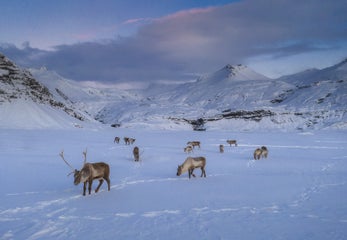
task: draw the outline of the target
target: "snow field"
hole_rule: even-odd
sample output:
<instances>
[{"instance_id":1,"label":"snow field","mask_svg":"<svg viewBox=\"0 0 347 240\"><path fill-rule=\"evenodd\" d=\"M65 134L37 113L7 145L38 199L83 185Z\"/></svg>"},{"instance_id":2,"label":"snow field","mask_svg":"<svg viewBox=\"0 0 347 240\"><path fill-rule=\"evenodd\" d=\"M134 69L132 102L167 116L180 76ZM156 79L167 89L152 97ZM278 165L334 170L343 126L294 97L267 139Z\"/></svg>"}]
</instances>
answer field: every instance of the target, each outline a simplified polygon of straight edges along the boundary
<instances>
[{"instance_id":1,"label":"snow field","mask_svg":"<svg viewBox=\"0 0 347 240\"><path fill-rule=\"evenodd\" d=\"M346 132L328 131L302 133L209 131L205 132L152 130L118 129L34 130L0 130L0 152L1 156L0 179L2 186L0 201L0 239L74 239L78 238L93 239L179 239L183 237L195 239L344 239L347 235L347 152ZM88 148L87 160L91 162L106 161L111 167L111 192L107 191L106 182L102 186L99 193L82 197L82 185L74 186L72 176L65 176L71 171L59 157L59 151L64 150L66 159L76 168L81 168L83 161L82 152ZM192 140L201 140L201 149L195 149L191 156L205 156L207 160L206 171L208 177L188 179L187 173L179 177L176 176L177 165L182 163L188 155L182 151L186 143ZM254 148L266 145L269 150L269 159L252 160ZM114 136L136 138L134 145L114 144ZM139 163L133 162L132 149L138 145L141 154ZM238 139L238 147L228 147L226 139ZM225 151L222 155L218 149L219 144L224 144ZM195 169L195 174L200 177L200 169ZM94 181L93 190L98 185Z\"/></svg>"}]
</instances>

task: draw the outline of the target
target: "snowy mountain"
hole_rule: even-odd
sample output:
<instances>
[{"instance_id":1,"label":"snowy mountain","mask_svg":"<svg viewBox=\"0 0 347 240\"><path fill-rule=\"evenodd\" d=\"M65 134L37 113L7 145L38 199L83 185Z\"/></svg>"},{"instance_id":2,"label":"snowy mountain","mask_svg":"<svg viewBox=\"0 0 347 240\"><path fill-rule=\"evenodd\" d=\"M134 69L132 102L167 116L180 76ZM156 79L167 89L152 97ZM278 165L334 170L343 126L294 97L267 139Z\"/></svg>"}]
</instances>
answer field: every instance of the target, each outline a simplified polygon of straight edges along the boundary
<instances>
[{"instance_id":1,"label":"snowy mountain","mask_svg":"<svg viewBox=\"0 0 347 240\"><path fill-rule=\"evenodd\" d=\"M45 68L39 69L30 69L30 71L35 78L42 84L48 88L55 98L61 101L68 101L74 104L76 108L86 111L90 115L94 117L98 114L99 111L109 103L123 102L125 99L130 101L137 100L138 96L130 91L121 90L116 87L109 85L102 84L95 82L79 82L64 78L55 72L54 71L50 71Z\"/></svg>"},{"instance_id":2,"label":"snowy mountain","mask_svg":"<svg viewBox=\"0 0 347 240\"><path fill-rule=\"evenodd\" d=\"M0 126L3 128L45 128L47 127L62 128L69 126L81 126L80 123L91 118L75 107L67 101L61 101L54 96L47 87L37 81L29 71L21 69L3 55L0 54Z\"/></svg>"},{"instance_id":3,"label":"snowy mountain","mask_svg":"<svg viewBox=\"0 0 347 240\"><path fill-rule=\"evenodd\" d=\"M110 125L137 128L176 129L236 129L241 130L264 129L282 129L287 130L304 129L347 128L347 109L345 105L347 101L347 60L331 67L320 70L314 69L276 79L270 79L243 65L227 65L213 73L199 77L196 81L180 84L155 84L144 90L123 90L114 85L94 82L78 82L64 78L58 74L43 68L39 69L21 70L7 59L2 56L0 72L1 80L0 108L3 115L16 117L21 114L25 116L44 116L48 118L53 118L54 125L61 124L60 118L65 118L66 113L81 120L97 121ZM48 120L43 121L33 117L32 125L47 125ZM14 122L2 118L1 125L10 125ZM18 117L19 121L16 126L21 125L24 120ZM51 112L63 114L56 118ZM77 119L67 121L69 125ZM29 113L24 114L23 108Z\"/></svg>"},{"instance_id":4,"label":"snowy mountain","mask_svg":"<svg viewBox=\"0 0 347 240\"><path fill-rule=\"evenodd\" d=\"M116 122L127 125L157 124L163 121L173 120L171 127L183 127L182 124L192 124L193 128L202 129L208 128L249 130L254 129L318 129L330 127L337 128L347 128L346 108L344 104L347 99L347 81L346 60L334 66L320 70L311 70L277 79L270 79L243 65L227 65L214 73L203 76L192 82L169 87L165 85L152 87L146 92L139 93L142 97L141 101L128 101L125 107L122 103L110 103L100 111L99 116L107 123ZM159 89L156 93L154 89Z\"/></svg>"}]
</instances>

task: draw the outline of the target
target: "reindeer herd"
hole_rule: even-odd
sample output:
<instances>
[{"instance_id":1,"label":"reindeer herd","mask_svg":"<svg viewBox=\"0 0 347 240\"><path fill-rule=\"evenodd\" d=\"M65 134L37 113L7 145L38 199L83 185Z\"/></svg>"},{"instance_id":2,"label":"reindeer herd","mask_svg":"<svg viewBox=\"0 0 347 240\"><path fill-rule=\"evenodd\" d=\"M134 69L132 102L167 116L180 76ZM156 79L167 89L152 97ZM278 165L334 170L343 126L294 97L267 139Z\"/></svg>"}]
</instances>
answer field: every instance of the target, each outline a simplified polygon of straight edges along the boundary
<instances>
[{"instance_id":1,"label":"reindeer herd","mask_svg":"<svg viewBox=\"0 0 347 240\"><path fill-rule=\"evenodd\" d=\"M77 185L80 183L83 183L83 196L87 195L86 194L87 184L88 186L88 193L91 194L92 184L93 180L99 180L99 183L95 191L96 194L105 180L108 186L108 191L110 191L110 168L108 164L104 162L100 162L92 163L87 162L87 149L83 151L84 161L81 170L78 170L72 167L70 163L68 163L64 156L64 150L59 154L63 161L70 167L72 171L69 175L74 174L74 184ZM181 165L178 165L176 175L179 176L187 171L190 180L191 176L196 177L194 173L194 169L199 168L201 169L201 177L206 177L206 173L205 169L206 163L206 158L201 156L197 157L193 157L189 156L185 160ZM267 158L268 154L268 150L264 145L262 147L255 149L253 155L254 160L260 160L260 158ZM201 144L200 141L189 141L184 148L184 152L188 154L192 153L196 147L201 148ZM136 162L140 161L140 156L139 147L135 146L132 151L135 163ZM123 138L125 145L132 145L136 140L135 138L125 137ZM237 140L227 140L226 142L230 147L233 146L238 147ZM220 143L219 148L219 152L224 154L224 145ZM120 137L114 137L114 143L120 144Z\"/></svg>"}]
</instances>

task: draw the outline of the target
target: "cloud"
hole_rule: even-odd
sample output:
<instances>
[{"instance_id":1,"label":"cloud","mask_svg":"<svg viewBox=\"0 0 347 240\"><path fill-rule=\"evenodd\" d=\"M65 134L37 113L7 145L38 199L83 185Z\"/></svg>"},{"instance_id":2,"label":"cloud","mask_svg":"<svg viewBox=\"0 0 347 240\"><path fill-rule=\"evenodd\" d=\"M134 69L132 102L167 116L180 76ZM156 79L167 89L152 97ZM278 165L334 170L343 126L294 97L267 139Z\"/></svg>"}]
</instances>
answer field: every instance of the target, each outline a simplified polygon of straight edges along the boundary
<instances>
[{"instance_id":1,"label":"cloud","mask_svg":"<svg viewBox=\"0 0 347 240\"><path fill-rule=\"evenodd\" d=\"M141 24L150 22L154 20L153 18L132 18L134 19L129 19L123 22L122 24L126 25L131 24Z\"/></svg>"},{"instance_id":2,"label":"cloud","mask_svg":"<svg viewBox=\"0 0 347 240\"><path fill-rule=\"evenodd\" d=\"M131 19L123 24L135 24L142 22L137 33L129 37L120 37L106 41L92 42L84 42L76 44L56 46L54 51L45 51L28 47L21 49L11 48L5 51L0 49L15 60L20 59L20 64L37 66L44 65L67 77L78 80L90 80L118 82L133 82L140 81L149 82L163 80L185 80L193 78L191 73L200 73L213 71L228 63L244 63L259 56L267 56L273 58L283 58L305 53L334 50L347 46L347 6L344 1L337 0L333 1L320 0L296 1L283 0L279 1L261 0L248 0L217 7L212 7L182 11L156 19Z\"/></svg>"}]
</instances>

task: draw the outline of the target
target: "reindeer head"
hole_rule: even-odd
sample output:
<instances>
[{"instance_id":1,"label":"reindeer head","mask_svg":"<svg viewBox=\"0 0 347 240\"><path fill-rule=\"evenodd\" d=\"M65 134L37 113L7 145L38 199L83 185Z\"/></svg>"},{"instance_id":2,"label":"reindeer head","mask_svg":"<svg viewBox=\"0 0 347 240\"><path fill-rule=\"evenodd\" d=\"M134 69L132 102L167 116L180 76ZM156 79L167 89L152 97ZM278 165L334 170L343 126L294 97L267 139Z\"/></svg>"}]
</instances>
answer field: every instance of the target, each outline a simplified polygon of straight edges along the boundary
<instances>
[{"instance_id":1,"label":"reindeer head","mask_svg":"<svg viewBox=\"0 0 347 240\"><path fill-rule=\"evenodd\" d=\"M74 184L77 185L80 183L86 182L90 177L92 173L91 166L91 164L86 162L81 170L76 170L75 168L74 175Z\"/></svg>"},{"instance_id":2,"label":"reindeer head","mask_svg":"<svg viewBox=\"0 0 347 240\"><path fill-rule=\"evenodd\" d=\"M79 170L75 169L74 174L74 184L77 185L82 182L83 182L87 181L91 174L90 165L90 164L86 162L87 158L87 148L84 152L83 150L84 162L84 164L82 169L78 171Z\"/></svg>"},{"instance_id":3,"label":"reindeer head","mask_svg":"<svg viewBox=\"0 0 347 240\"><path fill-rule=\"evenodd\" d=\"M81 179L81 171L80 171L76 169L74 171L74 184L77 185L82 181L80 181Z\"/></svg>"},{"instance_id":4,"label":"reindeer head","mask_svg":"<svg viewBox=\"0 0 347 240\"><path fill-rule=\"evenodd\" d=\"M88 178L90 174L90 170L87 162L86 161L87 149L83 152L84 158L84 165L82 169L80 170L75 169L66 161L64 157L64 153L63 151L59 154L66 164L73 170L68 176L72 174L73 172L74 176L74 184L77 185L82 182L85 182Z\"/></svg>"},{"instance_id":5,"label":"reindeer head","mask_svg":"<svg viewBox=\"0 0 347 240\"><path fill-rule=\"evenodd\" d=\"M177 172L177 174L175 175L180 176L182 173L182 165L178 165Z\"/></svg>"}]
</instances>

